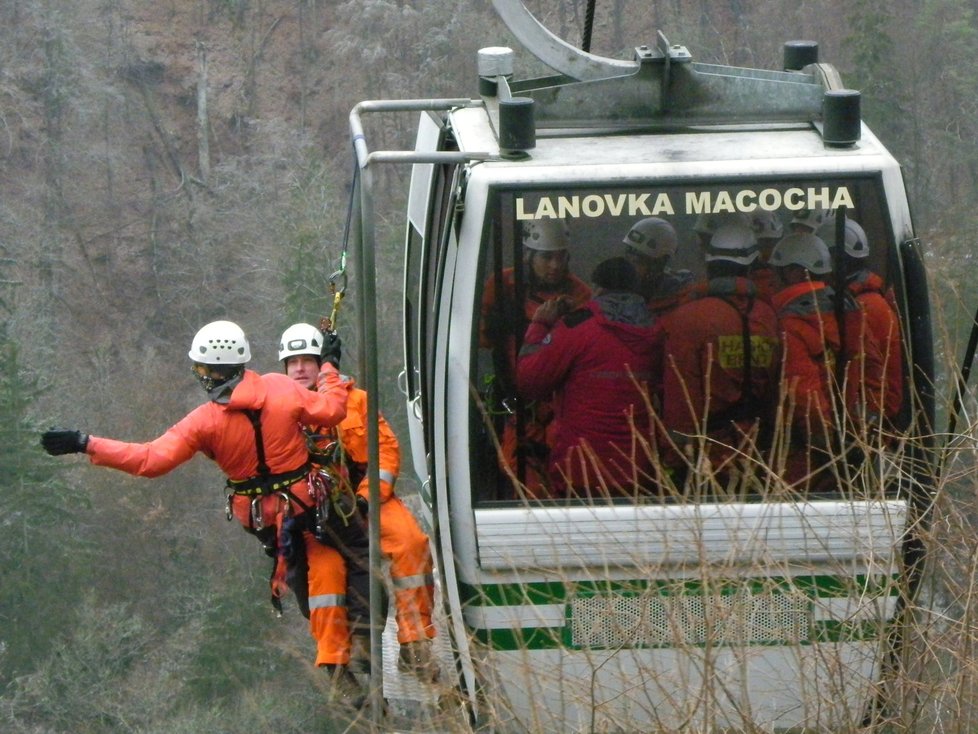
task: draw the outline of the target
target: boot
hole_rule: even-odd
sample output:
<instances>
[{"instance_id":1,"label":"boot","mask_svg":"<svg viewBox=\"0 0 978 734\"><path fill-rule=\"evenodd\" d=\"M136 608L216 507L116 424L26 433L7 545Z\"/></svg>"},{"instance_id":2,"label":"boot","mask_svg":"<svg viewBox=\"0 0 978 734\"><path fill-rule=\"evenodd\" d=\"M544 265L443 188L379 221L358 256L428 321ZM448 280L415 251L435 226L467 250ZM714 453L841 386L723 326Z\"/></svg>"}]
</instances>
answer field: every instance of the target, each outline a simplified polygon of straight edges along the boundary
<instances>
[{"instance_id":1,"label":"boot","mask_svg":"<svg viewBox=\"0 0 978 734\"><path fill-rule=\"evenodd\" d=\"M369 675L371 670L371 643L369 634L355 634L351 635L350 659L348 667L350 673Z\"/></svg>"},{"instance_id":2,"label":"boot","mask_svg":"<svg viewBox=\"0 0 978 734\"><path fill-rule=\"evenodd\" d=\"M439 669L437 661L432 651L432 643L429 638L405 643L401 643L399 656L398 669L404 672L414 673L422 683L436 683L439 677Z\"/></svg>"},{"instance_id":3,"label":"boot","mask_svg":"<svg viewBox=\"0 0 978 734\"><path fill-rule=\"evenodd\" d=\"M328 704L346 708L352 711L358 711L363 707L366 700L366 696L360 685L346 667L341 665L328 665L324 666L328 673L330 685L328 699Z\"/></svg>"}]
</instances>

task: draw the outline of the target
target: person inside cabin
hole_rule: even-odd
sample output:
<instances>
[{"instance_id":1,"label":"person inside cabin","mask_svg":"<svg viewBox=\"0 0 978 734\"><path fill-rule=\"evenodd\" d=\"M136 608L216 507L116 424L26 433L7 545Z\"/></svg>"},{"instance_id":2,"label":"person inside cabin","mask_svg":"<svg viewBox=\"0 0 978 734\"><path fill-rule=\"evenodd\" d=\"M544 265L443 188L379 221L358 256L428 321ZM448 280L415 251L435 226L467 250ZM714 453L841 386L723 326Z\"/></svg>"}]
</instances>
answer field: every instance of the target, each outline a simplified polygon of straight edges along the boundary
<instances>
[{"instance_id":1,"label":"person inside cabin","mask_svg":"<svg viewBox=\"0 0 978 734\"><path fill-rule=\"evenodd\" d=\"M848 443L845 435L856 429L878 422L882 389L882 361L877 343L867 328L861 311L848 293L838 297L825 280L832 271L831 254L823 240L811 233L795 232L782 239L774 249L770 259L783 286L772 301L781 328L784 356L784 409L790 432L790 445L785 477L788 482L800 489L818 490L830 488L833 475L829 467ZM837 406L845 408L840 415Z\"/></svg>"},{"instance_id":2,"label":"person inside cabin","mask_svg":"<svg viewBox=\"0 0 978 734\"><path fill-rule=\"evenodd\" d=\"M659 217L648 217L634 223L623 239L626 249L625 255L637 272L639 279L638 292L645 298L649 310L655 315L666 313L680 302L694 279L693 272L686 270L675 270L668 268L669 261L676 254L678 247L678 237L675 229L668 221Z\"/></svg>"},{"instance_id":3,"label":"person inside cabin","mask_svg":"<svg viewBox=\"0 0 978 734\"><path fill-rule=\"evenodd\" d=\"M663 346L661 423L669 436L664 453L665 462L673 471L674 482L681 486L683 478L693 472L697 478L711 482L710 492L723 488L746 487L756 460L761 457L770 437L768 429L774 418L781 365L778 320L771 306L759 296L749 274L760 253L754 231L743 223L724 224L713 233L705 254L707 278L690 289L687 300L665 316L655 326Z\"/></svg>"},{"instance_id":4,"label":"person inside cabin","mask_svg":"<svg viewBox=\"0 0 978 734\"><path fill-rule=\"evenodd\" d=\"M534 220L522 224L522 260L519 267L500 268L491 273L485 284L481 303L480 346L491 350L498 402L504 415L500 439L501 460L506 472L514 479L516 495L536 498L549 496L547 464L550 452L553 411L550 396L542 393L529 402L519 399L516 387L516 358L526 328L541 305L551 303L551 308L563 313L579 308L591 298L591 288L571 271L570 232L563 220Z\"/></svg>"},{"instance_id":5,"label":"person inside cabin","mask_svg":"<svg viewBox=\"0 0 978 734\"><path fill-rule=\"evenodd\" d=\"M887 288L882 278L867 267L870 253L870 245L863 227L852 218L846 218L845 223L843 265L843 276L848 290L865 315L866 324L878 343L883 361L884 386L883 411L887 423L886 428L891 431L898 428L899 418L903 404L904 380L904 348L898 311L892 289ZM820 235L827 242L835 243L835 225L834 218L823 226Z\"/></svg>"},{"instance_id":6,"label":"person inside cabin","mask_svg":"<svg viewBox=\"0 0 978 734\"><path fill-rule=\"evenodd\" d=\"M593 271L594 297L583 306L569 311L556 297L537 308L526 331L517 365L517 385L522 396L534 400L554 398L554 441L547 469L554 497L631 497L648 490L652 463L648 440L651 435L651 383L660 354L654 340L653 319L641 294L638 273L625 257L613 257L598 264Z\"/></svg>"}]
</instances>

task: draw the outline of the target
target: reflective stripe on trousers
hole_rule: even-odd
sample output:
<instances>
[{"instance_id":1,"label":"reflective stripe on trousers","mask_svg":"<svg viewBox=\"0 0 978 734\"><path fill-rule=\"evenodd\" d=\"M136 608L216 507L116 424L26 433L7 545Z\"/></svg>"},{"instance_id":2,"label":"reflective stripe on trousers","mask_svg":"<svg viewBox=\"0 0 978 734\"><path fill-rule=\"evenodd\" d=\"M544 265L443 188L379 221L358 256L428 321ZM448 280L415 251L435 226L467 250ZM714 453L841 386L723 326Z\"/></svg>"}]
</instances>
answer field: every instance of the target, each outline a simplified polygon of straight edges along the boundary
<instances>
[{"instance_id":1,"label":"reflective stripe on trousers","mask_svg":"<svg viewBox=\"0 0 978 734\"><path fill-rule=\"evenodd\" d=\"M342 557L335 549L318 542L310 532L303 532L309 566L308 576L310 616L309 621L310 632L317 645L316 665L345 664L349 662L350 641L345 601L346 597L346 570Z\"/></svg>"},{"instance_id":2,"label":"reflective stripe on trousers","mask_svg":"<svg viewBox=\"0 0 978 734\"><path fill-rule=\"evenodd\" d=\"M434 582L433 574L429 573L396 578L392 578L392 583L396 590L406 589L414 589L429 586L433 586Z\"/></svg>"}]
</instances>

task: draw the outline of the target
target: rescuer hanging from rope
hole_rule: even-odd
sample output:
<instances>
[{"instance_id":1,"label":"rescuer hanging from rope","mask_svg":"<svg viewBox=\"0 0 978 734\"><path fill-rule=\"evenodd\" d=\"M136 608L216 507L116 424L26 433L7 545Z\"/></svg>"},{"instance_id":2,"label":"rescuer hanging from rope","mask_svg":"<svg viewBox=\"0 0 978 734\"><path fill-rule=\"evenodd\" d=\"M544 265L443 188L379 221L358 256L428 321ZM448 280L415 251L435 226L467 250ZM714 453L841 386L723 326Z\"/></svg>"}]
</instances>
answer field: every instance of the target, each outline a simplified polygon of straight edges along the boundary
<instances>
[{"instance_id":1,"label":"rescuer hanging from rope","mask_svg":"<svg viewBox=\"0 0 978 734\"><path fill-rule=\"evenodd\" d=\"M438 671L431 650L430 639L436 634L431 618L433 607L433 571L428 539L407 507L393 492L399 470L400 456L397 438L382 414L378 420L380 496L380 550L390 560L390 576L393 584L401 666L427 680L437 679ZM349 498L355 496L358 509L356 520L367 517L368 486L367 481L367 393L357 387L352 377L341 375L349 394L346 418L335 426L323 426L313 423L305 425L313 466L319 468L320 481L314 484L320 505L337 517L333 495L345 497L344 507L351 505ZM323 330L307 323L296 323L282 333L278 355L288 376L304 387L315 390L315 377L320 367L320 342L329 338L332 324L324 319ZM351 671L364 673L369 660L369 630L367 615L354 611L352 627ZM363 591L351 584L348 598L351 611ZM354 573L348 560L348 574Z\"/></svg>"},{"instance_id":2,"label":"rescuer hanging from rope","mask_svg":"<svg viewBox=\"0 0 978 734\"><path fill-rule=\"evenodd\" d=\"M155 440L145 443L130 443L89 435L77 430L53 428L43 433L41 443L50 455L85 453L93 464L115 468L135 476L156 477L171 471L200 452L214 460L228 477L229 512L248 531L259 537L268 553L276 559L271 581L273 601L277 606L285 591L286 544L282 529L288 519L307 513L313 506L307 478L309 457L301 424L334 426L346 416L347 390L335 366L342 347L338 336L331 334L320 353L322 365L317 374L318 391L304 390L283 374L258 374L244 367L251 359L249 342L239 326L229 321L216 321L203 326L194 337L189 354L194 374L210 398ZM350 648L345 602L346 572L338 550L318 542L311 532L303 532L301 545L307 559L311 633L317 644L316 664L331 671L333 701L357 706L359 688L346 669Z\"/></svg>"}]
</instances>

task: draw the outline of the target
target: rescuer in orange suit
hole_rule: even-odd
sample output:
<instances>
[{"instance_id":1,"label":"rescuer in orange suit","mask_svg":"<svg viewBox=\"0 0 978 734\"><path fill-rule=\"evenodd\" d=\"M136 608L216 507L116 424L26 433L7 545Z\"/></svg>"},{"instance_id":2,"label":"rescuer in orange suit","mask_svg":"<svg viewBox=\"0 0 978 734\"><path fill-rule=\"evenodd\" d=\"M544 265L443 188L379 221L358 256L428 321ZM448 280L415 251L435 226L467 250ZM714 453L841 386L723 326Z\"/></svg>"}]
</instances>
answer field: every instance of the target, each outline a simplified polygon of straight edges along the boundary
<instances>
[{"instance_id":1,"label":"rescuer in orange suit","mask_svg":"<svg viewBox=\"0 0 978 734\"><path fill-rule=\"evenodd\" d=\"M903 404L904 362L900 322L892 291L886 287L881 277L866 267L870 251L868 239L862 226L850 217L845 219L844 247L845 277L847 288L865 314L867 325L878 342L884 363L885 384L883 402L883 412L889 422L890 428L894 428ZM827 241L833 241L835 234L834 221L822 228Z\"/></svg>"},{"instance_id":2,"label":"rescuer in orange suit","mask_svg":"<svg viewBox=\"0 0 978 734\"><path fill-rule=\"evenodd\" d=\"M663 340L662 423L683 457L667 452L665 461L678 470L686 470L688 460L698 469L702 460L709 457L709 475L726 479L738 476L742 472L733 465L738 458L756 456L757 441L773 418L781 367L779 329L776 316L770 305L759 297L754 283L748 278L760 252L754 231L744 223L723 224L713 234L705 252L708 279L690 288L686 301L660 319L657 325L657 340ZM705 435L711 439L701 444L703 455L692 456L691 452L701 445L697 435Z\"/></svg>"},{"instance_id":3,"label":"rescuer in orange suit","mask_svg":"<svg viewBox=\"0 0 978 734\"><path fill-rule=\"evenodd\" d=\"M245 529L257 535L276 562L271 584L274 604L285 594L285 558L281 551L283 525L289 515L300 515L312 507L308 484L309 456L301 424L335 425L345 417L348 392L334 363L340 348L339 337L324 346L322 367L318 372L318 391L305 390L283 374L259 374L245 368L251 357L249 342L240 326L228 321L216 321L203 326L194 337L189 354L195 375L210 398L153 441L145 443L129 443L57 427L43 433L41 443L50 455L85 453L93 465L112 467L136 476L153 477L163 475L200 453L215 461L228 478L228 520L235 516ZM309 531L301 535L308 561L308 588L311 608L310 631L317 644L316 665L327 667L333 675L334 695L345 697L356 683L346 672L350 648L345 602L346 578L343 560L337 550L317 541Z\"/></svg>"},{"instance_id":4,"label":"rescuer in orange suit","mask_svg":"<svg viewBox=\"0 0 978 734\"><path fill-rule=\"evenodd\" d=\"M562 313L580 308L591 298L591 288L570 271L570 235L567 225L561 220L536 220L523 223L523 244L522 277L518 283L516 269L511 267L496 271L486 280L481 306L480 347L492 349L498 390L503 404L516 398L516 360L519 349L518 342L540 306L556 299ZM502 457L529 495L535 497L550 497L547 468L553 440L553 408L551 398L543 397L521 407L522 415L507 414L500 440Z\"/></svg>"},{"instance_id":5,"label":"rescuer in orange suit","mask_svg":"<svg viewBox=\"0 0 978 734\"><path fill-rule=\"evenodd\" d=\"M793 482L820 468L813 461L823 465L844 440L836 428L870 424L878 420L882 390L882 360L877 342L866 324L862 312L847 293L844 303L845 337L843 341L836 315L833 291L821 278L831 272L831 254L823 241L812 233L796 232L787 236L774 248L770 260L785 287L774 296L773 303L783 335L784 375L793 442L797 450L789 457L788 478ZM844 404L845 415L837 416L833 399L838 377L836 364L839 359L846 359Z\"/></svg>"},{"instance_id":6,"label":"rescuer in orange suit","mask_svg":"<svg viewBox=\"0 0 978 734\"><path fill-rule=\"evenodd\" d=\"M381 552L389 559L402 666L428 679L437 677L437 667L431 652L430 639L435 636L432 614L434 603L433 567L428 538L409 509L393 491L399 473L400 453L397 437L383 416L379 416L380 538ZM346 417L336 426L321 427L317 424L307 424L305 428L314 464L332 468L338 481L356 489L357 501L361 514L366 517L369 491L366 473L368 457L367 436L367 393L356 386L353 377L342 375L343 385L349 392ZM313 390L320 370L321 346L328 337L317 327L307 323L297 323L285 330L281 336L278 356L288 376L302 387ZM351 668L362 660L369 662L369 647L364 636L353 630Z\"/></svg>"}]
</instances>

